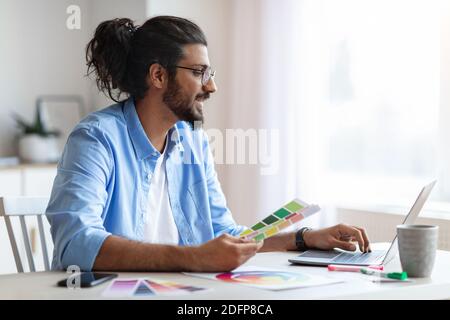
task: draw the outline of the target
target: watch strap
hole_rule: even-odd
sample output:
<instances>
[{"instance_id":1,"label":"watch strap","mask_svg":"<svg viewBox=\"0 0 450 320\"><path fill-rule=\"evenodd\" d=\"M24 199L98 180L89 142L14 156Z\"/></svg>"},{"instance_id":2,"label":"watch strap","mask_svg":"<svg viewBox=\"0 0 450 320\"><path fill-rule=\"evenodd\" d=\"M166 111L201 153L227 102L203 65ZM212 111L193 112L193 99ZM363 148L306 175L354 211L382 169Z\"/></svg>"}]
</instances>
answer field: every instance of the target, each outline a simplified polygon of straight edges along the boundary
<instances>
[{"instance_id":1,"label":"watch strap","mask_svg":"<svg viewBox=\"0 0 450 320\"><path fill-rule=\"evenodd\" d=\"M297 250L301 251L305 251L309 249L309 248L306 244L303 236L305 232L311 230L311 228L307 227L303 227L296 232L295 236L296 246Z\"/></svg>"}]
</instances>

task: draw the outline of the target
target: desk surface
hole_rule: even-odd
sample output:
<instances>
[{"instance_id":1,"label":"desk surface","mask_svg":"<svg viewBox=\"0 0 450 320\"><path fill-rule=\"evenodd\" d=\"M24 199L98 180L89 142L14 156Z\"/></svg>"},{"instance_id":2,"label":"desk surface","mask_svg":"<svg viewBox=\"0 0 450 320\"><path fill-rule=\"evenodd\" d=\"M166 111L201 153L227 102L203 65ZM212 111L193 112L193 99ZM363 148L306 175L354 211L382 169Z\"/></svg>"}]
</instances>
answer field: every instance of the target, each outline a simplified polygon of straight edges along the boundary
<instances>
[{"instance_id":1,"label":"desk surface","mask_svg":"<svg viewBox=\"0 0 450 320\"><path fill-rule=\"evenodd\" d=\"M244 286L188 276L181 273L119 273L120 278L133 278L152 277L180 282L189 285L196 285L214 289L207 292L183 295L172 296L168 298L185 300L198 299L212 300L217 299L229 300L262 299L270 300L287 299L297 299L301 300L310 299L450 299L450 252L444 251L438 251L432 276L428 278L418 278L409 283L374 283L370 281L368 276L356 273L340 272L329 272L325 267L313 267L292 265L286 260L299 254L294 252L260 253L248 261L245 265L266 267L316 274L344 280L345 282L324 286L277 291L263 290ZM68 275L63 272L35 272L0 276L0 299L106 299L101 294L110 282L92 288L80 289L70 289L57 287L55 283ZM398 256L385 267L385 271L397 271L401 270ZM167 296L158 296L150 299L167 299ZM380 244L373 248L386 246Z\"/></svg>"}]
</instances>

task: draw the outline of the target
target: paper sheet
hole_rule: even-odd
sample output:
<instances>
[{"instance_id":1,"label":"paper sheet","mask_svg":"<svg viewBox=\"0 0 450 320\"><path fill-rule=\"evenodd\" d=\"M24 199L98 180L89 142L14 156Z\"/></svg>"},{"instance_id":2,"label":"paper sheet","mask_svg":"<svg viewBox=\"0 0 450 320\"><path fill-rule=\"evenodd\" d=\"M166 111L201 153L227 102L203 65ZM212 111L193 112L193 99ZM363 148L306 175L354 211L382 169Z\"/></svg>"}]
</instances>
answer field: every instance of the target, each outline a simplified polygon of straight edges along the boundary
<instances>
[{"instance_id":1,"label":"paper sheet","mask_svg":"<svg viewBox=\"0 0 450 320\"><path fill-rule=\"evenodd\" d=\"M237 284L257 288L269 290L281 290L290 289L333 284L343 282L343 280L335 279L299 272L288 271L262 267L250 266L242 266L230 272L220 273L185 273L186 275Z\"/></svg>"}]
</instances>

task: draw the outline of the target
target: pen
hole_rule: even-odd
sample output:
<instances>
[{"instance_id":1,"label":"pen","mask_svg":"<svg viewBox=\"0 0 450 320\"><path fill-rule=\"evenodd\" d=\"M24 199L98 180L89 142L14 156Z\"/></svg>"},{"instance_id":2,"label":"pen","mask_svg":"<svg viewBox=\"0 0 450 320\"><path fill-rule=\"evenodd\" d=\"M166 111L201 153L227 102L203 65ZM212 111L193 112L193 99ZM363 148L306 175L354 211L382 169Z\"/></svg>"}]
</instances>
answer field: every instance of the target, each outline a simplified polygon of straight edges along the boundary
<instances>
[{"instance_id":1,"label":"pen","mask_svg":"<svg viewBox=\"0 0 450 320\"><path fill-rule=\"evenodd\" d=\"M380 277L385 278L401 280L405 280L409 277L407 277L407 272L395 272L387 273L379 271L374 270L370 270L366 268L363 268L359 271L362 273L368 275L376 275Z\"/></svg>"},{"instance_id":2,"label":"pen","mask_svg":"<svg viewBox=\"0 0 450 320\"><path fill-rule=\"evenodd\" d=\"M330 264L332 265L328 265L328 270L331 271L335 271L354 272L359 272L365 267L360 266L344 265L336 265ZM375 265L373 266L369 266L368 268L375 270L384 270L384 266L380 265Z\"/></svg>"}]
</instances>

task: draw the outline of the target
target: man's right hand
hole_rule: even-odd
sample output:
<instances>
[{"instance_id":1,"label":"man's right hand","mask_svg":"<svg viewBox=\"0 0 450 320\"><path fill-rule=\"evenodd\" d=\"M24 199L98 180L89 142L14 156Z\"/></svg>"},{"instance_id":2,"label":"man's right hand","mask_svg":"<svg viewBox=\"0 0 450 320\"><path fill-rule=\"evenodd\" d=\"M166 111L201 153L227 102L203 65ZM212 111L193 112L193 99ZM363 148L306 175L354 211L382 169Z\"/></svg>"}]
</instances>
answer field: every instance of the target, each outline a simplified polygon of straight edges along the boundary
<instances>
[{"instance_id":1,"label":"man's right hand","mask_svg":"<svg viewBox=\"0 0 450 320\"><path fill-rule=\"evenodd\" d=\"M221 272L233 270L245 262L254 255L262 247L263 242L257 243L252 240L245 240L225 234L199 246L180 246L144 243L126 239L112 235L106 238L101 247L94 263L93 270L104 271L184 271L209 272Z\"/></svg>"},{"instance_id":2,"label":"man's right hand","mask_svg":"<svg viewBox=\"0 0 450 320\"><path fill-rule=\"evenodd\" d=\"M212 272L217 272L230 271L236 268L245 262L250 258L255 255L258 250L262 247L263 242L256 242L252 240L246 240L226 234L224 234L219 237L209 241L197 247L193 247L193 271Z\"/></svg>"}]
</instances>

